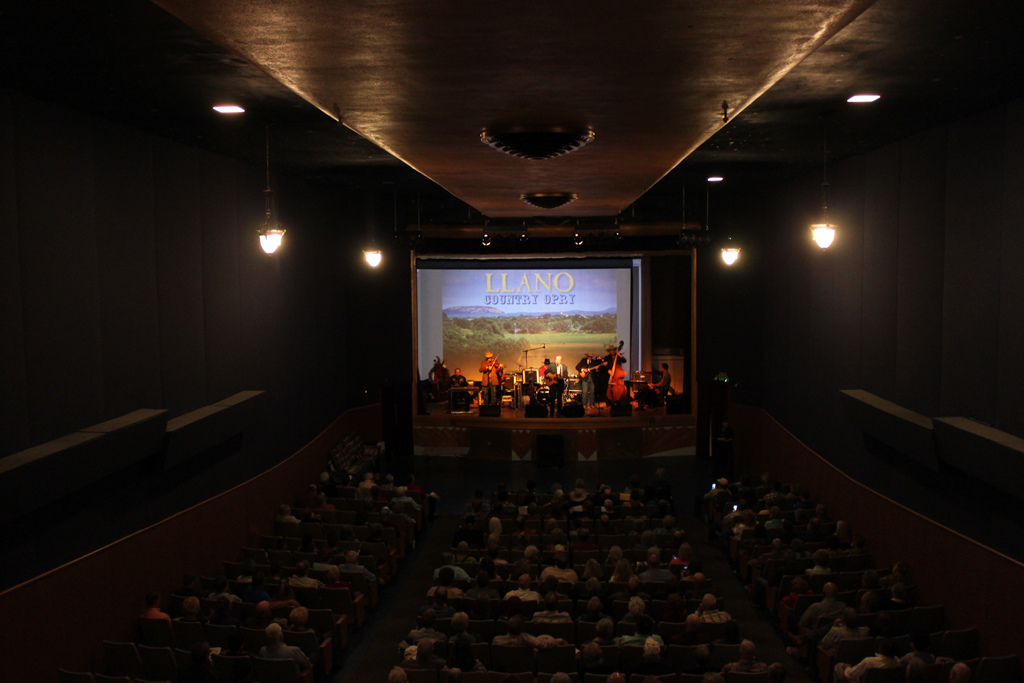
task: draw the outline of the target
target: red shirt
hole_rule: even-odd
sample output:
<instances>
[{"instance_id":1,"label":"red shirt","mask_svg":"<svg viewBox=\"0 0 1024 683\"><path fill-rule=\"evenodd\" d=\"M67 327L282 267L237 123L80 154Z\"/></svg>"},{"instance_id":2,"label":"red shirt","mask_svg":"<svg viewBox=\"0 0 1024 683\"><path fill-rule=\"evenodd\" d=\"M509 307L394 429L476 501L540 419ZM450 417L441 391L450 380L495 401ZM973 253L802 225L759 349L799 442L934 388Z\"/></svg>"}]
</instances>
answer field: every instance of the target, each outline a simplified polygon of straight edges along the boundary
<instances>
[{"instance_id":1,"label":"red shirt","mask_svg":"<svg viewBox=\"0 0 1024 683\"><path fill-rule=\"evenodd\" d=\"M410 484L406 487L408 491L418 491L424 498L427 494L426 490L422 487L416 484Z\"/></svg>"},{"instance_id":2,"label":"red shirt","mask_svg":"<svg viewBox=\"0 0 1024 683\"><path fill-rule=\"evenodd\" d=\"M150 607L140 614L140 618L161 619L165 619L170 625L171 621L169 615L163 612L158 608Z\"/></svg>"}]
</instances>

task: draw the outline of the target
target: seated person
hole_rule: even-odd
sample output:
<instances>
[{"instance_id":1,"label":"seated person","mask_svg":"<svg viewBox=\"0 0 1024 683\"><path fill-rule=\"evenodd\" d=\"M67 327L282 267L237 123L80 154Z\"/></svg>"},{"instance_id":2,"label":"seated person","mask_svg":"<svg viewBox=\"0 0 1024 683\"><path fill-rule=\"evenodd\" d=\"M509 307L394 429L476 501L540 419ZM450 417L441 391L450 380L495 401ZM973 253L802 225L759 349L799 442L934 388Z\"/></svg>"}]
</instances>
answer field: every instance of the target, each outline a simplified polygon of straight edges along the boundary
<instances>
[{"instance_id":1,"label":"seated person","mask_svg":"<svg viewBox=\"0 0 1024 683\"><path fill-rule=\"evenodd\" d=\"M434 579L438 579L442 571L449 568L453 573L453 579L463 581L469 581L471 578L467 572L461 568L454 565L454 554L446 550L441 556L442 565L435 570L433 575Z\"/></svg>"},{"instance_id":2,"label":"seated person","mask_svg":"<svg viewBox=\"0 0 1024 683\"><path fill-rule=\"evenodd\" d=\"M440 670L446 666L445 660L434 655L435 641L430 638L423 638L416 644L416 654L415 658L407 658L403 660L400 666L404 669L427 669Z\"/></svg>"},{"instance_id":3,"label":"seated person","mask_svg":"<svg viewBox=\"0 0 1024 683\"><path fill-rule=\"evenodd\" d=\"M140 614L140 618L157 619L165 619L170 625L171 621L171 617L160 609L161 605L161 597L159 593L149 592L145 597L146 609Z\"/></svg>"},{"instance_id":4,"label":"seated person","mask_svg":"<svg viewBox=\"0 0 1024 683\"><path fill-rule=\"evenodd\" d=\"M300 671L304 671L313 665L300 648L283 644L283 631L280 625L276 623L272 623L265 628L266 645L259 650L259 657L267 659L291 659L299 665Z\"/></svg>"},{"instance_id":5,"label":"seated person","mask_svg":"<svg viewBox=\"0 0 1024 683\"><path fill-rule=\"evenodd\" d=\"M751 640L744 640L740 643L739 652L739 660L725 665L723 668L723 673L763 673L768 671L768 665L763 662L756 661L756 646Z\"/></svg>"},{"instance_id":6,"label":"seated person","mask_svg":"<svg viewBox=\"0 0 1024 683\"><path fill-rule=\"evenodd\" d=\"M585 611L577 618L577 623L582 622L596 623L609 617L603 611L604 607L600 597L595 595L588 600Z\"/></svg>"},{"instance_id":7,"label":"seated person","mask_svg":"<svg viewBox=\"0 0 1024 683\"><path fill-rule=\"evenodd\" d=\"M674 579L674 575L668 568L661 565L660 556L656 554L651 554L648 558L648 569L639 575L640 581L651 582L663 582L669 580Z\"/></svg>"},{"instance_id":8,"label":"seated person","mask_svg":"<svg viewBox=\"0 0 1024 683\"><path fill-rule=\"evenodd\" d=\"M685 620L685 629L683 633L677 633L671 637L670 643L674 645L679 645L690 646L709 643L709 638L702 632L700 618L695 614L689 614Z\"/></svg>"},{"instance_id":9,"label":"seated person","mask_svg":"<svg viewBox=\"0 0 1024 683\"><path fill-rule=\"evenodd\" d=\"M213 614L208 623L215 625L242 626L242 621L231 615L231 610L232 602L223 596L215 601L213 610Z\"/></svg>"},{"instance_id":10,"label":"seated person","mask_svg":"<svg viewBox=\"0 0 1024 683\"><path fill-rule=\"evenodd\" d=\"M572 621L571 617L567 612L559 611L559 598L557 594L553 592L548 592L545 597L544 602L545 610L536 612L533 616L533 621L540 623L568 623Z\"/></svg>"},{"instance_id":11,"label":"seated person","mask_svg":"<svg viewBox=\"0 0 1024 683\"><path fill-rule=\"evenodd\" d=\"M504 597L507 600L512 597L517 597L524 602L540 602L541 598L540 594L530 588L531 580L529 573L525 573L519 576L516 589L508 592Z\"/></svg>"},{"instance_id":12,"label":"seated person","mask_svg":"<svg viewBox=\"0 0 1024 683\"><path fill-rule=\"evenodd\" d=\"M644 614L646 606L644 601L639 597L635 596L629 599L627 607L627 612L620 621L620 623L637 623L638 618Z\"/></svg>"},{"instance_id":13,"label":"seated person","mask_svg":"<svg viewBox=\"0 0 1024 683\"><path fill-rule=\"evenodd\" d=\"M457 612L452 618L452 623L451 623L453 634L449 639L449 643L455 643L464 642L472 645L478 641L475 636L467 632L469 617L465 612Z\"/></svg>"},{"instance_id":14,"label":"seated person","mask_svg":"<svg viewBox=\"0 0 1024 683\"><path fill-rule=\"evenodd\" d=\"M452 585L455 579L454 573L446 566L437 578L437 585L431 587L427 593L427 597L433 597L436 592L443 589L449 599L457 599L463 597L462 590Z\"/></svg>"},{"instance_id":15,"label":"seated person","mask_svg":"<svg viewBox=\"0 0 1024 683\"><path fill-rule=\"evenodd\" d=\"M405 638L405 642L411 644L418 644L423 638L429 638L433 641L438 642L446 642L447 636L434 628L436 623L436 616L434 610L428 609L422 613L420 618L421 628L410 631Z\"/></svg>"},{"instance_id":16,"label":"seated person","mask_svg":"<svg viewBox=\"0 0 1024 683\"><path fill-rule=\"evenodd\" d=\"M569 567L569 563L568 554L563 551L560 551L555 553L555 566L550 566L544 569L540 576L541 582L550 577L555 577L560 581L576 584L578 581L578 576L574 570Z\"/></svg>"},{"instance_id":17,"label":"seated person","mask_svg":"<svg viewBox=\"0 0 1024 683\"><path fill-rule=\"evenodd\" d=\"M184 599L181 603L181 616L176 618L175 622L202 622L204 621L199 612L199 598L192 596Z\"/></svg>"},{"instance_id":18,"label":"seated person","mask_svg":"<svg viewBox=\"0 0 1024 683\"><path fill-rule=\"evenodd\" d=\"M500 599L501 597L497 590L489 586L491 579L491 575L486 571L482 570L477 574L475 587L465 592L465 598L475 599L482 595L490 599Z\"/></svg>"},{"instance_id":19,"label":"seated person","mask_svg":"<svg viewBox=\"0 0 1024 683\"><path fill-rule=\"evenodd\" d=\"M927 666L935 663L936 659L935 655L929 651L930 647L930 634L925 630L917 630L912 635L912 650L908 653L899 659L899 663L904 666L908 665L912 659L916 658L920 660Z\"/></svg>"},{"instance_id":20,"label":"seated person","mask_svg":"<svg viewBox=\"0 0 1024 683\"><path fill-rule=\"evenodd\" d=\"M648 615L644 614L637 619L635 634L622 636L619 640L620 647L635 645L644 646L648 639L652 639L656 641L660 647L664 647L664 642L661 636L653 632L655 627L654 620Z\"/></svg>"},{"instance_id":21,"label":"seated person","mask_svg":"<svg viewBox=\"0 0 1024 683\"><path fill-rule=\"evenodd\" d=\"M229 592L229 586L227 578L223 575L219 575L215 579L212 586L211 591L206 597L210 600L217 600L223 597L232 602L240 602L241 598Z\"/></svg>"},{"instance_id":22,"label":"seated person","mask_svg":"<svg viewBox=\"0 0 1024 683\"><path fill-rule=\"evenodd\" d=\"M184 574L182 582L182 586L173 592L175 596L184 597L203 597L203 593L200 580L195 574Z\"/></svg>"},{"instance_id":23,"label":"seated person","mask_svg":"<svg viewBox=\"0 0 1024 683\"><path fill-rule=\"evenodd\" d=\"M583 646L580 653L579 675L581 680L585 678L587 674L606 676L616 671L616 667L606 663L603 657L603 652L600 645L594 642L590 642Z\"/></svg>"},{"instance_id":24,"label":"seated person","mask_svg":"<svg viewBox=\"0 0 1024 683\"><path fill-rule=\"evenodd\" d=\"M704 595L701 603L696 612L702 623L724 623L730 621L731 617L728 612L721 611L717 609L717 599L713 594L709 593Z\"/></svg>"},{"instance_id":25,"label":"seated person","mask_svg":"<svg viewBox=\"0 0 1024 683\"><path fill-rule=\"evenodd\" d=\"M629 668L627 672L631 680L638 676L649 676L654 677L666 675L674 673L674 669L662 660L661 656L662 646L652 638L648 638L644 644L644 648L643 659L641 663Z\"/></svg>"},{"instance_id":26,"label":"seated person","mask_svg":"<svg viewBox=\"0 0 1024 683\"><path fill-rule=\"evenodd\" d=\"M431 603L427 606L421 608L421 616L428 610L432 610L435 614L437 618L449 618L453 617L456 611L454 607L448 604L448 589L444 586L436 586L431 597Z\"/></svg>"},{"instance_id":27,"label":"seated person","mask_svg":"<svg viewBox=\"0 0 1024 683\"><path fill-rule=\"evenodd\" d=\"M893 643L890 638L884 637L876 640L876 654L866 658L856 665L842 662L836 664L834 671L835 683L845 683L849 682L858 683L864 678L866 671L872 668L893 667L899 666L899 662L893 655Z\"/></svg>"},{"instance_id":28,"label":"seated person","mask_svg":"<svg viewBox=\"0 0 1024 683\"><path fill-rule=\"evenodd\" d=\"M508 620L508 634L495 636L491 645L503 646L522 647L545 648L569 644L562 639L544 635L536 637L523 632L524 621L522 615L515 615Z\"/></svg>"}]
</instances>

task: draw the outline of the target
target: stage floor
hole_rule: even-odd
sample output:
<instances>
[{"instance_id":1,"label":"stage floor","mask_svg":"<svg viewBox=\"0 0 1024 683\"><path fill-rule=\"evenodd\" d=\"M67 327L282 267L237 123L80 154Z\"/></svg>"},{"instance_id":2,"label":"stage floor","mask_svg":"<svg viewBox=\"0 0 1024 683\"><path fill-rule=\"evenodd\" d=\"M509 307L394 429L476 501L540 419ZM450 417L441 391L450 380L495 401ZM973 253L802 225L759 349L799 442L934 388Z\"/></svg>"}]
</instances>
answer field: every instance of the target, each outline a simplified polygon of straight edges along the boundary
<instances>
[{"instance_id":1,"label":"stage floor","mask_svg":"<svg viewBox=\"0 0 1024 683\"><path fill-rule=\"evenodd\" d=\"M599 459L629 459L676 455L694 455L696 448L696 418L692 415L667 415L664 407L647 410L634 409L631 417L611 417L607 407L581 418L550 417L544 418L525 417L524 410L502 409L500 417L480 417L475 404L470 413L446 413L447 404L433 403L428 406L429 415L413 415L413 433L414 455L463 457L519 461L532 460L539 451L552 448L551 443L561 444L562 459L572 461L595 461Z\"/></svg>"}]
</instances>

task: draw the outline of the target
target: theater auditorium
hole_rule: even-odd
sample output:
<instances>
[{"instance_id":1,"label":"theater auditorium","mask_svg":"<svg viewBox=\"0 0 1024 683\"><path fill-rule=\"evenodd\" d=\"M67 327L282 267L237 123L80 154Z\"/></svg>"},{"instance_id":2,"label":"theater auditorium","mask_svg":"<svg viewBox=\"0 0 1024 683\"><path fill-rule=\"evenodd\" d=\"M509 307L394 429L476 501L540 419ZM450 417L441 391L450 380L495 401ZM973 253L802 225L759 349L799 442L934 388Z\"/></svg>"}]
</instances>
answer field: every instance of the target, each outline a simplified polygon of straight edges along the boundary
<instances>
[{"instance_id":1,"label":"theater auditorium","mask_svg":"<svg viewBox=\"0 0 1024 683\"><path fill-rule=\"evenodd\" d=\"M699 0L651 3L113 0L5 2L0 7L0 681L7 683L847 683L1020 681L1024 598L1024 310L1024 5L1004 0Z\"/></svg>"}]
</instances>

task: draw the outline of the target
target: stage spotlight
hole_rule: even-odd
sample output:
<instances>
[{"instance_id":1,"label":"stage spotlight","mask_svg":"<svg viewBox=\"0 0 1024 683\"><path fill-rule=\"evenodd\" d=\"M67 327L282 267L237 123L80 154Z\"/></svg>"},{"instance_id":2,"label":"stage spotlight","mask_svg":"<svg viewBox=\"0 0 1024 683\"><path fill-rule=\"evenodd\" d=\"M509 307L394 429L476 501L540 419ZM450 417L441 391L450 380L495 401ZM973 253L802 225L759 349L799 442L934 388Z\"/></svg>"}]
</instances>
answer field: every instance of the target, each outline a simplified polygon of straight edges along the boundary
<instances>
[{"instance_id":1,"label":"stage spotlight","mask_svg":"<svg viewBox=\"0 0 1024 683\"><path fill-rule=\"evenodd\" d=\"M485 232L481 238L481 242L483 246L490 246L491 244L491 236L487 233Z\"/></svg>"},{"instance_id":2,"label":"stage spotlight","mask_svg":"<svg viewBox=\"0 0 1024 683\"><path fill-rule=\"evenodd\" d=\"M582 246L584 243L584 238L579 232L575 232L573 239L575 246Z\"/></svg>"},{"instance_id":3,"label":"stage spotlight","mask_svg":"<svg viewBox=\"0 0 1024 683\"><path fill-rule=\"evenodd\" d=\"M372 248L364 251L364 257L368 265L374 268L378 267L382 261L382 254L380 250L375 248Z\"/></svg>"}]
</instances>

